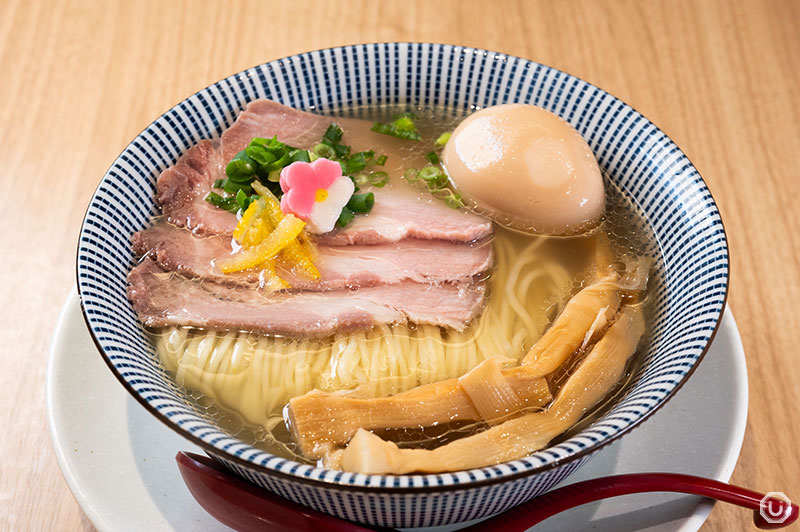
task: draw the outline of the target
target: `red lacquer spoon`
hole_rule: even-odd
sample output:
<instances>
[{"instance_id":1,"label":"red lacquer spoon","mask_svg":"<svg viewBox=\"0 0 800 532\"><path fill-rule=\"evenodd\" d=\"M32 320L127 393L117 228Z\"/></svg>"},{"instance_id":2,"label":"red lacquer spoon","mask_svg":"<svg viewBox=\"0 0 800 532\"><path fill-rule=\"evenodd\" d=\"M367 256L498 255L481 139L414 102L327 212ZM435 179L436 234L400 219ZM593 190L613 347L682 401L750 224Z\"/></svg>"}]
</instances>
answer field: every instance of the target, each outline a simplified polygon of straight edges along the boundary
<instances>
[{"instance_id":1,"label":"red lacquer spoon","mask_svg":"<svg viewBox=\"0 0 800 532\"><path fill-rule=\"evenodd\" d=\"M738 505L752 510L755 525L762 529L784 528L798 519L798 506L776 498L765 499L764 494L709 479L688 475L668 473L643 473L621 475L588 480L556 489L503 513L461 530L472 532L521 532L551 516L577 506L615 496L647 492L675 492L697 495ZM300 532L366 532L370 530L389 531L393 528L368 528L299 505L236 477L211 458L191 453L179 452L176 457L180 471L191 493L204 509L222 523L241 532L261 532L271 530L294 530Z\"/></svg>"}]
</instances>

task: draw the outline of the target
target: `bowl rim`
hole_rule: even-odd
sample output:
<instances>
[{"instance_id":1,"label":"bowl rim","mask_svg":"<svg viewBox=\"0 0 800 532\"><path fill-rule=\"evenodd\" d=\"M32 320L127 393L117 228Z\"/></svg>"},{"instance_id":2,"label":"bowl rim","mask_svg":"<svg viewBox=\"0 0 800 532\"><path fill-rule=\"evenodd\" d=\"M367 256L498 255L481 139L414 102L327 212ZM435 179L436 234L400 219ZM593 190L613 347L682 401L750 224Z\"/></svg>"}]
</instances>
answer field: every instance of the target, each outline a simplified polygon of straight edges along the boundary
<instances>
[{"instance_id":1,"label":"bowl rim","mask_svg":"<svg viewBox=\"0 0 800 532\"><path fill-rule=\"evenodd\" d=\"M311 485L318 488L377 494L415 494L454 491L484 487L495 484L509 482L562 467L567 464L584 460L613 443L648 419L671 399L689 379L705 357L719 330L727 306L730 289L731 264L727 233L718 205L708 185L682 148L657 125L628 103L583 78L548 65L514 55L470 46L416 41L386 41L376 42L356 43L310 50L270 60L228 75L194 92L176 103L144 127L123 149L122 154L131 143L182 102L221 82L274 63L289 61L302 56L329 51L345 50L374 45L449 47L466 52L478 53L526 62L575 79L604 95L623 104L645 119L654 129L675 146L695 171L700 182L705 188L718 215L725 258L724 292L718 315L714 316L714 327L696 360L672 389L656 404L627 426L595 443L568 455L524 470L498 474L494 477L455 483L400 486L384 485L358 485L321 478L313 478L286 471L270 468L215 447L170 421L168 417L143 398L122 375L106 354L89 321L81 288L79 262L81 239L93 201L109 171L113 169L119 156L115 157L104 173L91 196L84 213L78 238L75 267L76 281L82 316L94 344L106 364L117 379L135 400L162 423L200 448L211 457L235 462L238 466L281 478L287 481ZM368 474L367 477L399 477L420 475L380 475ZM422 474L435 477L456 472ZM282 459L295 464L302 465L294 460Z\"/></svg>"}]
</instances>

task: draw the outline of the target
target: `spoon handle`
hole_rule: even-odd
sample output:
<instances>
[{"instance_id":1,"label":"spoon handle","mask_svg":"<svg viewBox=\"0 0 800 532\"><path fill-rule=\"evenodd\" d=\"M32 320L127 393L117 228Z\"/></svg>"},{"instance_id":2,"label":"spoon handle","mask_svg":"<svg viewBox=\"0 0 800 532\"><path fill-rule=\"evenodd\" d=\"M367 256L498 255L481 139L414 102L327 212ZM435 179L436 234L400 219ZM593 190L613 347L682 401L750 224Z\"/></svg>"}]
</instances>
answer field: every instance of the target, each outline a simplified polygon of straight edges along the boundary
<instances>
[{"instance_id":1,"label":"spoon handle","mask_svg":"<svg viewBox=\"0 0 800 532\"><path fill-rule=\"evenodd\" d=\"M640 473L599 478L580 482L556 489L501 514L463 529L464 532L521 532L556 514L574 507L607 498L643 492L674 492L692 494L731 503L753 510L755 526L762 529L784 528L798 519L798 506L777 498L766 499L764 494L717 481L695 476L669 473ZM249 483L235 476L214 460L194 453L179 452L176 457L180 471L191 493L204 509L221 522L241 532L272 530L295 530L299 532L366 532L373 530L388 532L394 530L390 528L367 528L302 506Z\"/></svg>"},{"instance_id":2,"label":"spoon handle","mask_svg":"<svg viewBox=\"0 0 800 532\"><path fill-rule=\"evenodd\" d=\"M637 493L654 492L673 492L697 495L737 505L753 510L754 525L761 529L778 529L792 524L798 517L798 506L778 498L767 498L764 494L714 480L690 475L670 473L640 473L605 477L579 482L553 490L496 516L466 528L460 532L521 532L542 521L565 510L602 499Z\"/></svg>"},{"instance_id":3,"label":"spoon handle","mask_svg":"<svg viewBox=\"0 0 800 532\"><path fill-rule=\"evenodd\" d=\"M289 530L300 532L368 532L372 530L382 530L388 532L394 529L369 529L361 526L300 505L243 480L229 472L218 462L208 457L187 452L178 452L176 458L182 477L192 495L207 512L222 523L240 532L284 531Z\"/></svg>"}]
</instances>

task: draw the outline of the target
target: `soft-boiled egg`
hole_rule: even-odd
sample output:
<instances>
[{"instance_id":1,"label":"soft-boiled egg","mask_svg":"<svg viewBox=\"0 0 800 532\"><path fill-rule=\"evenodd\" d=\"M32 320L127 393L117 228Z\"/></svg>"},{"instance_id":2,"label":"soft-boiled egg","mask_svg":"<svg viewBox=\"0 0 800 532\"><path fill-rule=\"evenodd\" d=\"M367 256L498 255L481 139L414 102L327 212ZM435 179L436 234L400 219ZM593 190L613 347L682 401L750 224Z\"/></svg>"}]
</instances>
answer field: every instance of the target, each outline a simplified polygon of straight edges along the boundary
<instances>
[{"instance_id":1,"label":"soft-boiled egg","mask_svg":"<svg viewBox=\"0 0 800 532\"><path fill-rule=\"evenodd\" d=\"M457 126L443 150L442 160L449 178L473 208L512 228L532 233L565 235L585 231L598 223L605 209L605 194L602 176L596 160L589 146L577 131L563 119L544 109L527 104L506 104L483 109L472 114Z\"/></svg>"}]
</instances>

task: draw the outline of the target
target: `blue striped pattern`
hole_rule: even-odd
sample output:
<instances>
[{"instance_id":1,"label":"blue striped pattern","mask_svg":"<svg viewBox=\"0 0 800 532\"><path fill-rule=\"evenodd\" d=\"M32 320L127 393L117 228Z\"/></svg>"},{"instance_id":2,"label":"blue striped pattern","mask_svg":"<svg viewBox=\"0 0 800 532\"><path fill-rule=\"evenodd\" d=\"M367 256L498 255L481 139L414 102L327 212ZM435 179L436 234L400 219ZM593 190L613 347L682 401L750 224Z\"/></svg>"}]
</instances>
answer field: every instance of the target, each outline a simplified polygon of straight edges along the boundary
<instances>
[{"instance_id":1,"label":"blue striped pattern","mask_svg":"<svg viewBox=\"0 0 800 532\"><path fill-rule=\"evenodd\" d=\"M345 491L332 486L303 483L260 474L227 459L223 456L211 454L241 476L284 497L313 508L352 521L370 524L374 526L411 527L435 526L472 520L509 509L549 490L586 462L592 456L587 456L570 462L546 475L527 475L502 483L480 486L465 486L443 491L423 493L375 493L367 490L357 491Z\"/></svg>"},{"instance_id":2,"label":"blue striped pattern","mask_svg":"<svg viewBox=\"0 0 800 532\"><path fill-rule=\"evenodd\" d=\"M364 522L396 526L419 526L470 519L494 513L546 490L585 460L591 453L644 419L684 382L701 357L719 321L728 288L728 252L721 219L709 191L688 159L667 136L639 113L607 93L575 77L537 63L487 51L444 45L396 43L360 45L317 51L278 60L238 73L194 94L162 115L131 143L109 169L92 198L81 230L77 260L78 287L88 325L103 355L125 386L165 423L200 444L252 481L312 507ZM328 471L277 458L227 435L194 411L160 365L125 295L125 276L133 264L130 242L131 233L144 228L157 210L154 199L155 177L198 140L221 135L248 102L257 98L270 98L295 107L328 114L349 114L354 106L375 107L386 103L453 107L464 112L505 102L530 102L559 114L577 128L592 147L601 166L624 194L643 211L657 238L665 264L654 282L659 304L653 325L653 339L629 392L606 416L576 436L527 458L489 468L443 475L370 476ZM433 495L392 491L451 486Z\"/></svg>"}]
</instances>

